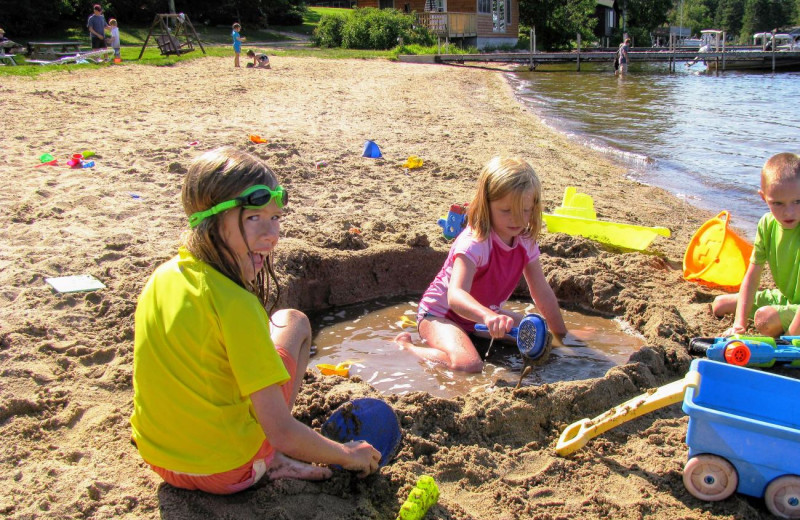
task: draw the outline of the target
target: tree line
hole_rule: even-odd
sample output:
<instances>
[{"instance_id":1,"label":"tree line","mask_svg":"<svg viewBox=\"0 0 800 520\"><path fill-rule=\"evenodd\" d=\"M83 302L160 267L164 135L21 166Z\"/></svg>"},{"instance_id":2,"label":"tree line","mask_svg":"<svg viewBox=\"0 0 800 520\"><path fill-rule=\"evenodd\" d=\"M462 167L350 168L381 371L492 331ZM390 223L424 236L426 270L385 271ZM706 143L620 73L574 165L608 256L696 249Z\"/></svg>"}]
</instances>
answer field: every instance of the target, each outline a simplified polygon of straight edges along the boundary
<instances>
[{"instance_id":1,"label":"tree line","mask_svg":"<svg viewBox=\"0 0 800 520\"><path fill-rule=\"evenodd\" d=\"M670 14L670 22L677 27L683 19L682 25L689 28L694 35L703 29L722 29L736 41L743 44L752 42L752 35L756 33L788 29L795 25L800 25L800 0L683 0L682 12L678 3Z\"/></svg>"},{"instance_id":2,"label":"tree line","mask_svg":"<svg viewBox=\"0 0 800 520\"><path fill-rule=\"evenodd\" d=\"M0 25L10 37L30 37L66 23L84 27L95 3L102 4L107 18L114 17L130 25L148 25L156 13L169 13L169 4L174 4L176 12L185 12L195 24L229 25L236 21L259 26L274 25L300 25L305 8L304 0L11 0L0 0ZM617 0L620 10L624 12L624 28L634 39L637 45L650 45L650 35L657 29L668 25L689 27L693 34L708 28L721 29L745 44L754 33L784 28L800 22L800 0ZM520 21L524 26L535 27L540 47L550 49L570 47L579 32L585 42L593 41L598 20L595 14L597 6L596 0L520 0ZM617 41L622 37L622 22L617 29Z\"/></svg>"},{"instance_id":3,"label":"tree line","mask_svg":"<svg viewBox=\"0 0 800 520\"><path fill-rule=\"evenodd\" d=\"M229 25L237 21L244 24L268 25L300 25L305 7L304 0L98 0L0 0L0 25L10 37L29 37L69 23L84 27L95 3L103 7L106 18L116 18L128 25L150 25L156 13L170 13L170 3L174 4L175 11L187 14L194 24Z\"/></svg>"}]
</instances>

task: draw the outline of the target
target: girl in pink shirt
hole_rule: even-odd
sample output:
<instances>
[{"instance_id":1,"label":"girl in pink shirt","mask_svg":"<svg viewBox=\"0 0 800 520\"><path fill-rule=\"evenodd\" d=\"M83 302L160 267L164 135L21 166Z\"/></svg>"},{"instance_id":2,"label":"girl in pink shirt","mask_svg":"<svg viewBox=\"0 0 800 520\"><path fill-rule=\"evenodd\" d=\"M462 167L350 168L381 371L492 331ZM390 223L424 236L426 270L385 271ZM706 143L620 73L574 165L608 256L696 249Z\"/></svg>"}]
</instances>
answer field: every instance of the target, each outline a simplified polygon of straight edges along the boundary
<instances>
[{"instance_id":1,"label":"girl in pink shirt","mask_svg":"<svg viewBox=\"0 0 800 520\"><path fill-rule=\"evenodd\" d=\"M400 333L394 340L402 347L422 358L441 363L452 369L480 373L484 362L469 337L477 323L485 324L491 338L503 338L524 316L501 308L524 276L532 298L559 344L568 333L557 300L542 271L537 240L542 220L540 181L530 165L521 159L494 157L484 168L479 176L477 190L468 210L467 227L456 239L441 270L424 294L419 304L418 321L419 335L428 346L415 346L408 332Z\"/></svg>"}]
</instances>

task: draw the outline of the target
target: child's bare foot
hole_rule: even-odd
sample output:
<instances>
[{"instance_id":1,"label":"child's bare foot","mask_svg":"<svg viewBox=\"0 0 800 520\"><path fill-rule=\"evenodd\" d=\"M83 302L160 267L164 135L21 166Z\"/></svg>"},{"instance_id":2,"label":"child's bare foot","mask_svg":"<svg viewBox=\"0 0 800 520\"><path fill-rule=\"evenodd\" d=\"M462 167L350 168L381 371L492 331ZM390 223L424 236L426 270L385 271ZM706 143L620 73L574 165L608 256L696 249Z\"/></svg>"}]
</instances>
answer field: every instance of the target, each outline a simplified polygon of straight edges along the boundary
<instances>
[{"instance_id":1,"label":"child's bare foot","mask_svg":"<svg viewBox=\"0 0 800 520\"><path fill-rule=\"evenodd\" d=\"M293 459L277 451L266 472L266 476L271 480L285 478L307 480L323 480L332 477L332 470L326 467L313 465Z\"/></svg>"},{"instance_id":2,"label":"child's bare foot","mask_svg":"<svg viewBox=\"0 0 800 520\"><path fill-rule=\"evenodd\" d=\"M414 345L412 339L411 334L407 332L400 332L394 339L395 343L399 345L400 349L403 350L409 347L413 347Z\"/></svg>"}]
</instances>

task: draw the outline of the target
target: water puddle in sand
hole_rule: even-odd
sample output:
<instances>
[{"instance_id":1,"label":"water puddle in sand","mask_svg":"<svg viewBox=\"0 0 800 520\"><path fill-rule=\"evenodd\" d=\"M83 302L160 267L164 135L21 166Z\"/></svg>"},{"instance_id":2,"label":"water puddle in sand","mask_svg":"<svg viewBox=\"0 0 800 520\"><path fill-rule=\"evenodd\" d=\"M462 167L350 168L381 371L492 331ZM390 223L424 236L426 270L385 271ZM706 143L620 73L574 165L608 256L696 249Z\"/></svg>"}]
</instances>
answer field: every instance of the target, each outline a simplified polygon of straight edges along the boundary
<instances>
[{"instance_id":1,"label":"water puddle in sand","mask_svg":"<svg viewBox=\"0 0 800 520\"><path fill-rule=\"evenodd\" d=\"M425 391L437 396L452 397L478 391L484 391L500 380L515 385L519 379L522 361L516 346L496 342L481 374L464 374L421 360L412 354L402 350L392 341L402 329L410 332L416 344L420 342L416 329L401 323L403 315L415 321L416 302L387 302L375 301L367 304L337 309L311 318L317 352L310 362L310 368L316 370L317 363L335 365L347 361L353 361L349 374L358 376L384 394L400 394L416 391ZM631 354L644 344L644 339L633 333L621 321L562 310L568 329L594 329L588 347L555 347L549 359L544 365L536 367L523 381L523 385L535 385L559 381L578 380L603 376L609 368L626 362ZM508 307L519 312L535 312L535 307L524 302L509 302ZM486 350L487 342L477 344L477 348Z\"/></svg>"}]
</instances>

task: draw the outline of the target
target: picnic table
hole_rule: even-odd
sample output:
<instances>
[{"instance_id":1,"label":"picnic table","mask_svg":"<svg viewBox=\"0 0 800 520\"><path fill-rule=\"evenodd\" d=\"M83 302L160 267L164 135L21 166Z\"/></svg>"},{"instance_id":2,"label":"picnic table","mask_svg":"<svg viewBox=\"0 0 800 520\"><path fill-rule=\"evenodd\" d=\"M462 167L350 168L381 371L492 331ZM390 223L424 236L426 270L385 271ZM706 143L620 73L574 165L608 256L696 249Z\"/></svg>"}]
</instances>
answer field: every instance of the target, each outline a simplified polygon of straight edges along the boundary
<instances>
[{"instance_id":1,"label":"picnic table","mask_svg":"<svg viewBox=\"0 0 800 520\"><path fill-rule=\"evenodd\" d=\"M52 41L48 42L42 41L40 42L28 42L29 58L33 60L41 60L54 61L67 56L77 55L80 51L80 42L74 41Z\"/></svg>"}]
</instances>

